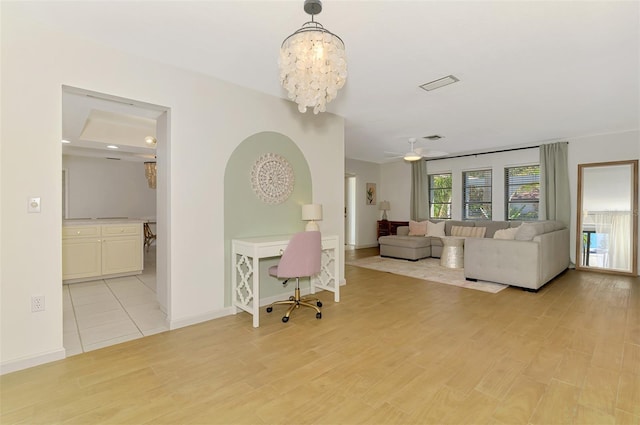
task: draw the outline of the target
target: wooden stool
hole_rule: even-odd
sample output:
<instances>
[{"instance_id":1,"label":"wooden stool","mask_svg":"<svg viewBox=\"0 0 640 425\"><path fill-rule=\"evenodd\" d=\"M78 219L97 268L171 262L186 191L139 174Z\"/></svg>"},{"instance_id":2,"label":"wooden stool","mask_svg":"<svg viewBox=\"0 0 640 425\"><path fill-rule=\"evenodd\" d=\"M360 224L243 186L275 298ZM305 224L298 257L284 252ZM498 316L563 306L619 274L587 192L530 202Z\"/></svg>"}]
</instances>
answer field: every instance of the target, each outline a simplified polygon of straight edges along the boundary
<instances>
[{"instance_id":1,"label":"wooden stool","mask_svg":"<svg viewBox=\"0 0 640 425\"><path fill-rule=\"evenodd\" d=\"M145 222L143 226L144 234L144 246L146 247L146 251L149 252L149 249L151 244L155 239L156 241L156 235L152 233L151 229L150 228L149 223Z\"/></svg>"}]
</instances>

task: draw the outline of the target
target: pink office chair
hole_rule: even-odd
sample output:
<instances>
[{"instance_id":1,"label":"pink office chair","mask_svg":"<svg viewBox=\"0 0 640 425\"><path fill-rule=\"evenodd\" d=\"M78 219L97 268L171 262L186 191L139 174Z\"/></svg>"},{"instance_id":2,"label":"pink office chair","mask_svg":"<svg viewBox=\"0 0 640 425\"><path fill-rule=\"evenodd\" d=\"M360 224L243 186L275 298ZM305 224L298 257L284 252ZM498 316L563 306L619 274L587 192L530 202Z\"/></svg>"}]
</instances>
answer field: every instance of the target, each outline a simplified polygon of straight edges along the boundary
<instances>
[{"instance_id":1,"label":"pink office chair","mask_svg":"<svg viewBox=\"0 0 640 425\"><path fill-rule=\"evenodd\" d=\"M287 279L282 283L285 285L291 277L296 279L296 286L294 296L289 297L289 300L274 302L266 309L267 313L273 312L273 305L291 305L282 320L283 322L287 323L293 310L301 306L311 308L316 310L316 318L321 319L322 315L320 309L322 305L321 301L316 298L300 298L299 277L313 276L321 271L321 235L319 231L311 231L294 234L284 252L278 265L269 268L269 274L274 277Z\"/></svg>"}]
</instances>

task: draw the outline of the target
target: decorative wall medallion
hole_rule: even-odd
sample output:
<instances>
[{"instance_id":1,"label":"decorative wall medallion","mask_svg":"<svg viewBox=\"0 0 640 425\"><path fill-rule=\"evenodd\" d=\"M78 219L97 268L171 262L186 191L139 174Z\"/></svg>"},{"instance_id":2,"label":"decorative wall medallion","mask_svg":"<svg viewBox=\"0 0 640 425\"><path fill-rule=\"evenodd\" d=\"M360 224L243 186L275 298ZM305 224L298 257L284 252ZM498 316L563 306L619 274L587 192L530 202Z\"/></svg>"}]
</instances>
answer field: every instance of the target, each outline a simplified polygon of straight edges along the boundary
<instances>
[{"instance_id":1,"label":"decorative wall medallion","mask_svg":"<svg viewBox=\"0 0 640 425\"><path fill-rule=\"evenodd\" d=\"M294 175L292 167L286 159L278 154L268 153L261 156L254 164L251 171L251 180L252 188L258 197L264 202L270 204L279 204L285 201L292 193L294 186Z\"/></svg>"}]
</instances>

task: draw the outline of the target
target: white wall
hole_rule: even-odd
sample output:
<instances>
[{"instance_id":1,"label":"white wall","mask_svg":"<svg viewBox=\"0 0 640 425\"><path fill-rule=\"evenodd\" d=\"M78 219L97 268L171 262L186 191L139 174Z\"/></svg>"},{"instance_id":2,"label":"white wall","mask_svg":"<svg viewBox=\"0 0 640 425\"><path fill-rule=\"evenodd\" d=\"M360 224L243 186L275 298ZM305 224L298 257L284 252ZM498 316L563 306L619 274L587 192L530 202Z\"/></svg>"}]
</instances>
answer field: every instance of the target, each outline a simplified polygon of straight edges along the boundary
<instances>
[{"instance_id":1,"label":"white wall","mask_svg":"<svg viewBox=\"0 0 640 425\"><path fill-rule=\"evenodd\" d=\"M389 200L391 209L388 213L388 219L395 221L408 221L410 217L411 172L411 164L403 160L397 161L380 165L380 180L381 180L379 192L380 199Z\"/></svg>"},{"instance_id":2,"label":"white wall","mask_svg":"<svg viewBox=\"0 0 640 425\"><path fill-rule=\"evenodd\" d=\"M366 205L366 183L376 183L377 195L377 201L386 199L380 190L381 185L380 170L379 164L364 161L349 159L344 160L346 173L354 175L356 179L355 202L356 228L356 233L355 242L356 248L361 248L378 246L377 241L377 221L382 217L382 212L378 210L378 205Z\"/></svg>"},{"instance_id":3,"label":"white wall","mask_svg":"<svg viewBox=\"0 0 640 425\"><path fill-rule=\"evenodd\" d=\"M231 312L225 303L224 258L224 238L220 226L224 219L223 202L225 164L236 146L248 136L263 131L279 132L297 143L308 161L313 183L313 201L324 205L323 228L325 232L343 237L344 119L330 114L301 115L294 104L195 73L153 62L42 27L21 17L18 3L2 3L1 28L1 106L1 244L0 248L1 328L1 369L5 372L64 357L62 342L61 238L61 126L62 84L163 106L170 109L168 164L162 164L169 203L167 214L158 211L158 218L168 217L165 241L170 241L165 256L158 238L158 260L166 258L169 263L164 271L169 279L169 319L172 327L210 319ZM46 296L46 312L30 313L30 297L35 294ZM41 196L42 214L27 214L28 196Z\"/></svg>"},{"instance_id":4,"label":"white wall","mask_svg":"<svg viewBox=\"0 0 640 425\"><path fill-rule=\"evenodd\" d=\"M140 162L110 160L105 158L98 158L63 155L62 160L62 167L67 169L68 191L68 218L88 218L111 217L146 218L156 217L156 190L149 188L145 175L144 164Z\"/></svg>"}]
</instances>

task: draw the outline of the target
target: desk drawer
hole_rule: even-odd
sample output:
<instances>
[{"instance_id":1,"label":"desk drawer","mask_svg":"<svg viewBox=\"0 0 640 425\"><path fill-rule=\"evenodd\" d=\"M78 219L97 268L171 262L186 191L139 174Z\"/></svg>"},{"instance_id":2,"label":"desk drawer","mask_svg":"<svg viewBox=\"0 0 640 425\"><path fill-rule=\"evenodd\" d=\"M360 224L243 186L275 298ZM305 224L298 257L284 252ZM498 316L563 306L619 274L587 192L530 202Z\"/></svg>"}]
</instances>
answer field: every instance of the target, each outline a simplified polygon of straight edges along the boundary
<instances>
[{"instance_id":1,"label":"desk drawer","mask_svg":"<svg viewBox=\"0 0 640 425\"><path fill-rule=\"evenodd\" d=\"M265 246L260 246L258 249L258 257L261 258L274 257L281 256L289 243L285 244L279 243L281 244L277 244Z\"/></svg>"}]
</instances>

